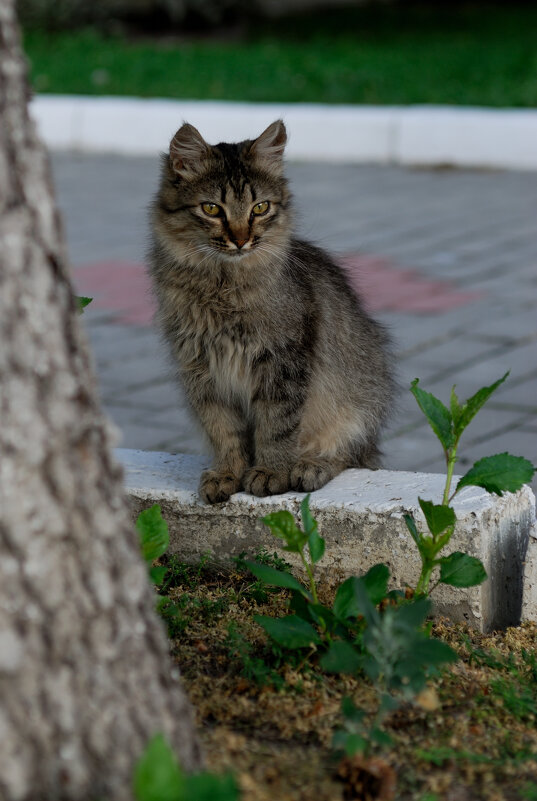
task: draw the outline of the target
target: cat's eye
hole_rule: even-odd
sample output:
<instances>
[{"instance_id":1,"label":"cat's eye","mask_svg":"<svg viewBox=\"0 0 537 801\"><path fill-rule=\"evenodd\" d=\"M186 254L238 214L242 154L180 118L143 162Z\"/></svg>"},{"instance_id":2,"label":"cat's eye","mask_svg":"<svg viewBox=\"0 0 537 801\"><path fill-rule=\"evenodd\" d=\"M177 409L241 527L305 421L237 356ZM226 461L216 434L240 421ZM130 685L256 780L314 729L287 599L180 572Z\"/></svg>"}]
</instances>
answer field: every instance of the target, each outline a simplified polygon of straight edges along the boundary
<instances>
[{"instance_id":1,"label":"cat's eye","mask_svg":"<svg viewBox=\"0 0 537 801\"><path fill-rule=\"evenodd\" d=\"M268 201L258 202L253 208L252 211L254 215L261 215L265 214L268 210L270 205Z\"/></svg>"},{"instance_id":2,"label":"cat's eye","mask_svg":"<svg viewBox=\"0 0 537 801\"><path fill-rule=\"evenodd\" d=\"M217 216L221 213L221 208L219 205L212 203L203 203L202 206L204 213L210 216Z\"/></svg>"}]
</instances>

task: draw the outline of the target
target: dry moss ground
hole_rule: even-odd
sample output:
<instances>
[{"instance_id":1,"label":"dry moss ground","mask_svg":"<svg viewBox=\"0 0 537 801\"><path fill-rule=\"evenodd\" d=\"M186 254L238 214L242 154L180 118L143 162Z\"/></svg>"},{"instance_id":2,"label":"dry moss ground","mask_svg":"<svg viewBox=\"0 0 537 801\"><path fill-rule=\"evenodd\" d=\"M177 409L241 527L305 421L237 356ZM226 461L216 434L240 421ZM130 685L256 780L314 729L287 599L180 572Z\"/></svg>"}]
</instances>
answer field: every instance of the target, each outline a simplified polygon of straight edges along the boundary
<instances>
[{"instance_id":1,"label":"dry moss ground","mask_svg":"<svg viewBox=\"0 0 537 801\"><path fill-rule=\"evenodd\" d=\"M288 597L285 591L267 592L243 573L187 568L172 560L173 581L167 591L176 608L170 624L173 651L197 714L209 767L216 771L232 769L237 776L244 801L334 801L382 797L373 789L360 789L331 750L332 732L343 724L339 706L344 695L351 696L357 706L372 714L375 708L375 692L364 677L324 675L314 662L304 663L304 655L283 654L270 646L262 629L253 621L253 614L284 615ZM537 625L533 623L485 636L459 625L437 620L433 633L451 645L460 654L460 661L440 673L418 705L409 705L394 712L385 728L395 741L393 747L378 755L395 771L398 799L461 801L478 799L516 801L537 799Z\"/></svg>"}]
</instances>

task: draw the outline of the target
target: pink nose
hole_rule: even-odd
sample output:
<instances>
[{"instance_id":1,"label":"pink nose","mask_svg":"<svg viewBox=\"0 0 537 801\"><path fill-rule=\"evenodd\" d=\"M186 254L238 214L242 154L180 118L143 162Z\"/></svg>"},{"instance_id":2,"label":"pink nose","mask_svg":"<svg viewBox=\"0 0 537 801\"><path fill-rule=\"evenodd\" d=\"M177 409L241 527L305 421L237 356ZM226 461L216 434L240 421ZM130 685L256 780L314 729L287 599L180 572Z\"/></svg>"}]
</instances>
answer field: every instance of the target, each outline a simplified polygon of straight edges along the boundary
<instances>
[{"instance_id":1,"label":"pink nose","mask_svg":"<svg viewBox=\"0 0 537 801\"><path fill-rule=\"evenodd\" d=\"M244 238L240 239L241 238L236 238L235 241L235 243L239 249L243 247L244 245L248 240L248 238Z\"/></svg>"}]
</instances>

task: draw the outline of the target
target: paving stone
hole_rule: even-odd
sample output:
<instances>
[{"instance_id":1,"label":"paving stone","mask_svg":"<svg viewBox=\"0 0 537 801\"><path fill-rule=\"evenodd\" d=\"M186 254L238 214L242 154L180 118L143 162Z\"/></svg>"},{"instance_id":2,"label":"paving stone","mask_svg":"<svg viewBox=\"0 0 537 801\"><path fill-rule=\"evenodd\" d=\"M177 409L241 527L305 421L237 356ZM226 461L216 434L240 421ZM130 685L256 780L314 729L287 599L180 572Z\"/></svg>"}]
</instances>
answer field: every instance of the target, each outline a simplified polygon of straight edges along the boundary
<instances>
[{"instance_id":1,"label":"paving stone","mask_svg":"<svg viewBox=\"0 0 537 801\"><path fill-rule=\"evenodd\" d=\"M449 281L455 292L478 288L484 295L463 307L432 314L403 311L382 311L375 315L390 328L396 350L400 384L399 411L385 433L385 450L390 466L412 469L444 470L435 439L407 388L417 375L423 386L447 402L453 382L463 398L512 369L512 374L472 424L470 440L483 435L486 442L464 445L467 458L490 454L492 445L515 451L520 440L527 454L535 453L537 413L537 325L537 229L535 225L537 174L493 171L408 169L370 165L289 164L289 173L295 197L299 231L338 254L355 253L363 257L389 257L396 270L416 270L420 280ZM123 432L123 445L132 447L200 450L201 442L186 414L181 393L171 377L167 351L151 325L126 325L120 321L121 310L89 308L81 319L94 351L102 397ZM88 264L116 261L143 264L147 245L146 209L158 180L158 158L54 154L53 166L75 279L82 279Z\"/></svg>"}]
</instances>

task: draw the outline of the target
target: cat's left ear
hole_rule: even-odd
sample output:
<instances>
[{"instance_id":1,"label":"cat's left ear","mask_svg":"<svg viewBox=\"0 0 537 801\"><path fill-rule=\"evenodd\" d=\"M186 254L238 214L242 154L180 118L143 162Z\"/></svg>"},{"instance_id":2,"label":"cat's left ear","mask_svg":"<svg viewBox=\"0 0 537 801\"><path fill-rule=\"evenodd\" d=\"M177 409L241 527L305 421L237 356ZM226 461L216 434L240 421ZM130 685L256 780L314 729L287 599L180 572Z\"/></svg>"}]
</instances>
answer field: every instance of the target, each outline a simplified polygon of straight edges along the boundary
<instances>
[{"instance_id":1,"label":"cat's left ear","mask_svg":"<svg viewBox=\"0 0 537 801\"><path fill-rule=\"evenodd\" d=\"M184 123L171 140L169 153L171 162L174 172L182 177L189 178L193 177L203 169L204 162L209 155L209 146L196 128L188 123Z\"/></svg>"},{"instance_id":2,"label":"cat's left ear","mask_svg":"<svg viewBox=\"0 0 537 801\"><path fill-rule=\"evenodd\" d=\"M259 162L264 168L276 173L281 174L283 170L283 154L287 140L287 134L285 126L282 120L277 120L270 125L257 139L252 142L249 149L249 156Z\"/></svg>"}]
</instances>

